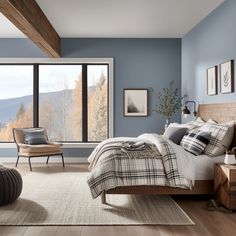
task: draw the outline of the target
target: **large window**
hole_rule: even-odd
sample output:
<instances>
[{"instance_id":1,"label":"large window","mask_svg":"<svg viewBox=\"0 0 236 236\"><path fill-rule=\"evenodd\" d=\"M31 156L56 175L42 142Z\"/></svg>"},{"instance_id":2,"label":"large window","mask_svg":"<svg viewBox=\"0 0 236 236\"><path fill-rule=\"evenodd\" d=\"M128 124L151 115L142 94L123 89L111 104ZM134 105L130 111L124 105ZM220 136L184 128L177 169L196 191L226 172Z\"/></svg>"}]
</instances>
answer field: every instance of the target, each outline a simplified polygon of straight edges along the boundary
<instances>
[{"instance_id":1,"label":"large window","mask_svg":"<svg viewBox=\"0 0 236 236\"><path fill-rule=\"evenodd\" d=\"M54 140L67 141L82 141L82 65L40 65L39 68L39 125L46 128L50 139Z\"/></svg>"},{"instance_id":2,"label":"large window","mask_svg":"<svg viewBox=\"0 0 236 236\"><path fill-rule=\"evenodd\" d=\"M33 65L0 65L0 81L1 79L0 88L0 141L4 141L6 142L13 141L12 132L12 128L32 127L33 123Z\"/></svg>"},{"instance_id":3,"label":"large window","mask_svg":"<svg viewBox=\"0 0 236 236\"><path fill-rule=\"evenodd\" d=\"M0 77L3 81L0 90L0 141L5 142L12 141L12 128L17 127L45 127L49 136L50 140L66 142L99 142L109 137L109 101L108 64L76 64L45 64L23 65L0 65Z\"/></svg>"}]
</instances>

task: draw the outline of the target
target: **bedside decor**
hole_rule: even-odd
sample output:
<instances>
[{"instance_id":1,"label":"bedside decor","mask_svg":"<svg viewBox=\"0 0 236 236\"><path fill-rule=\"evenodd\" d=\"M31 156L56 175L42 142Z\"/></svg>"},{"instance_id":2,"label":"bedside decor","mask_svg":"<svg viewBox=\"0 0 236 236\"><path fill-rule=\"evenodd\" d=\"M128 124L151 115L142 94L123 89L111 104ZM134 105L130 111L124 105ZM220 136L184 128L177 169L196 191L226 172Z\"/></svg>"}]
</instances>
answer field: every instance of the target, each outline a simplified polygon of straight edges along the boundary
<instances>
[{"instance_id":1,"label":"bedside decor","mask_svg":"<svg viewBox=\"0 0 236 236\"><path fill-rule=\"evenodd\" d=\"M217 93L217 66L213 66L215 67L212 67L208 69L207 70L207 95L216 95Z\"/></svg>"},{"instance_id":2,"label":"bedside decor","mask_svg":"<svg viewBox=\"0 0 236 236\"><path fill-rule=\"evenodd\" d=\"M152 90L156 95L157 104L156 104L154 109L152 110L155 112L160 114L164 116L166 120L165 126L165 130L167 128L170 122L170 119L174 113L175 113L180 109L181 105L181 99L179 95L179 89L174 87L174 82L172 81L168 86L161 91L154 91L152 88Z\"/></svg>"},{"instance_id":3,"label":"bedside decor","mask_svg":"<svg viewBox=\"0 0 236 236\"><path fill-rule=\"evenodd\" d=\"M235 153L236 149L235 147L231 150L226 150L225 159L224 158L224 163L228 165L232 165L236 164Z\"/></svg>"},{"instance_id":4,"label":"bedside decor","mask_svg":"<svg viewBox=\"0 0 236 236\"><path fill-rule=\"evenodd\" d=\"M221 93L230 93L234 91L234 61L232 60L226 62L221 64L220 67L220 87Z\"/></svg>"},{"instance_id":5,"label":"bedside decor","mask_svg":"<svg viewBox=\"0 0 236 236\"><path fill-rule=\"evenodd\" d=\"M148 102L148 89L124 89L123 93L124 107L124 116L129 117L144 117L148 116L148 110L147 112Z\"/></svg>"}]
</instances>

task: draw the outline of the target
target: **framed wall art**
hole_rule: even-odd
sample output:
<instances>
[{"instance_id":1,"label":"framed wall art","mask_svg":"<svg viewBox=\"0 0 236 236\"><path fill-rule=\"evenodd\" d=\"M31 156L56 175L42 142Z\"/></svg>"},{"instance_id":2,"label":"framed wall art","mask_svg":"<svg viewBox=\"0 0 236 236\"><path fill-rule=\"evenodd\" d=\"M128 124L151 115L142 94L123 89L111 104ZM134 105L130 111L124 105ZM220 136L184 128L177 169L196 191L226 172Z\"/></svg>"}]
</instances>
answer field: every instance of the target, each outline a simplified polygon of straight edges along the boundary
<instances>
[{"instance_id":1,"label":"framed wall art","mask_svg":"<svg viewBox=\"0 0 236 236\"><path fill-rule=\"evenodd\" d=\"M212 67L208 69L207 70L207 95L216 95L217 93L217 66L213 66L215 67Z\"/></svg>"},{"instance_id":2,"label":"framed wall art","mask_svg":"<svg viewBox=\"0 0 236 236\"><path fill-rule=\"evenodd\" d=\"M223 93L230 93L234 92L234 60L231 60L224 63L220 64L220 92Z\"/></svg>"},{"instance_id":3,"label":"framed wall art","mask_svg":"<svg viewBox=\"0 0 236 236\"><path fill-rule=\"evenodd\" d=\"M124 116L127 117L144 117L148 116L148 89L124 89L123 94L123 100Z\"/></svg>"}]
</instances>

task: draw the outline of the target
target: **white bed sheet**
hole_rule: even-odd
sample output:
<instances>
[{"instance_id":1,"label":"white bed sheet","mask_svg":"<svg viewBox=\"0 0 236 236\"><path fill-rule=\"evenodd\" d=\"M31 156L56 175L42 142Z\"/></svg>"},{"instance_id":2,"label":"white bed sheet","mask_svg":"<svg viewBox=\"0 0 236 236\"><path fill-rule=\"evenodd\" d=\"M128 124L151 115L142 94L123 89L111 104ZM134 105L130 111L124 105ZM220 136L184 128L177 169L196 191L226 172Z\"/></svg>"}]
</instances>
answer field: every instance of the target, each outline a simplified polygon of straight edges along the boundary
<instances>
[{"instance_id":1,"label":"white bed sheet","mask_svg":"<svg viewBox=\"0 0 236 236\"><path fill-rule=\"evenodd\" d=\"M195 180L210 180L214 179L214 163L220 162L224 162L225 155L223 155L215 157L210 157L206 155L201 155L197 156L193 156L192 158L194 163L195 175Z\"/></svg>"},{"instance_id":2,"label":"white bed sheet","mask_svg":"<svg viewBox=\"0 0 236 236\"><path fill-rule=\"evenodd\" d=\"M182 156L182 158L177 158L178 164L182 167L183 165L185 169L184 173L180 168L180 172L182 175L183 173L186 178L196 180L213 180L214 178L214 163L220 162L224 162L225 155L221 155L216 157L211 157L204 154L197 156L196 156L185 150L179 145L177 145L172 142L171 142L175 152L179 155L176 156Z\"/></svg>"}]
</instances>

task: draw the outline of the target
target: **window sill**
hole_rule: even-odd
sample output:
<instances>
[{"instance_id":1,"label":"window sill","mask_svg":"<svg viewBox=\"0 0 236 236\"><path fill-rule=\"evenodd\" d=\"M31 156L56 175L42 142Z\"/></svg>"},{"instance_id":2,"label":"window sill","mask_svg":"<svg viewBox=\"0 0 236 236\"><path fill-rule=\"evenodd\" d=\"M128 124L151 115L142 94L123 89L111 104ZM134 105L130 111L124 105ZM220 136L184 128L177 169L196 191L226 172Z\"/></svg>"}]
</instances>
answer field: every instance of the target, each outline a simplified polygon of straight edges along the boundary
<instances>
[{"instance_id":1,"label":"window sill","mask_svg":"<svg viewBox=\"0 0 236 236\"><path fill-rule=\"evenodd\" d=\"M63 146L61 147L66 148L94 148L99 144L97 143L63 143ZM16 148L16 144L14 143L0 143L0 149L3 148Z\"/></svg>"},{"instance_id":2,"label":"window sill","mask_svg":"<svg viewBox=\"0 0 236 236\"><path fill-rule=\"evenodd\" d=\"M99 144L97 143L63 143L63 146L61 147L66 148L94 148Z\"/></svg>"}]
</instances>

